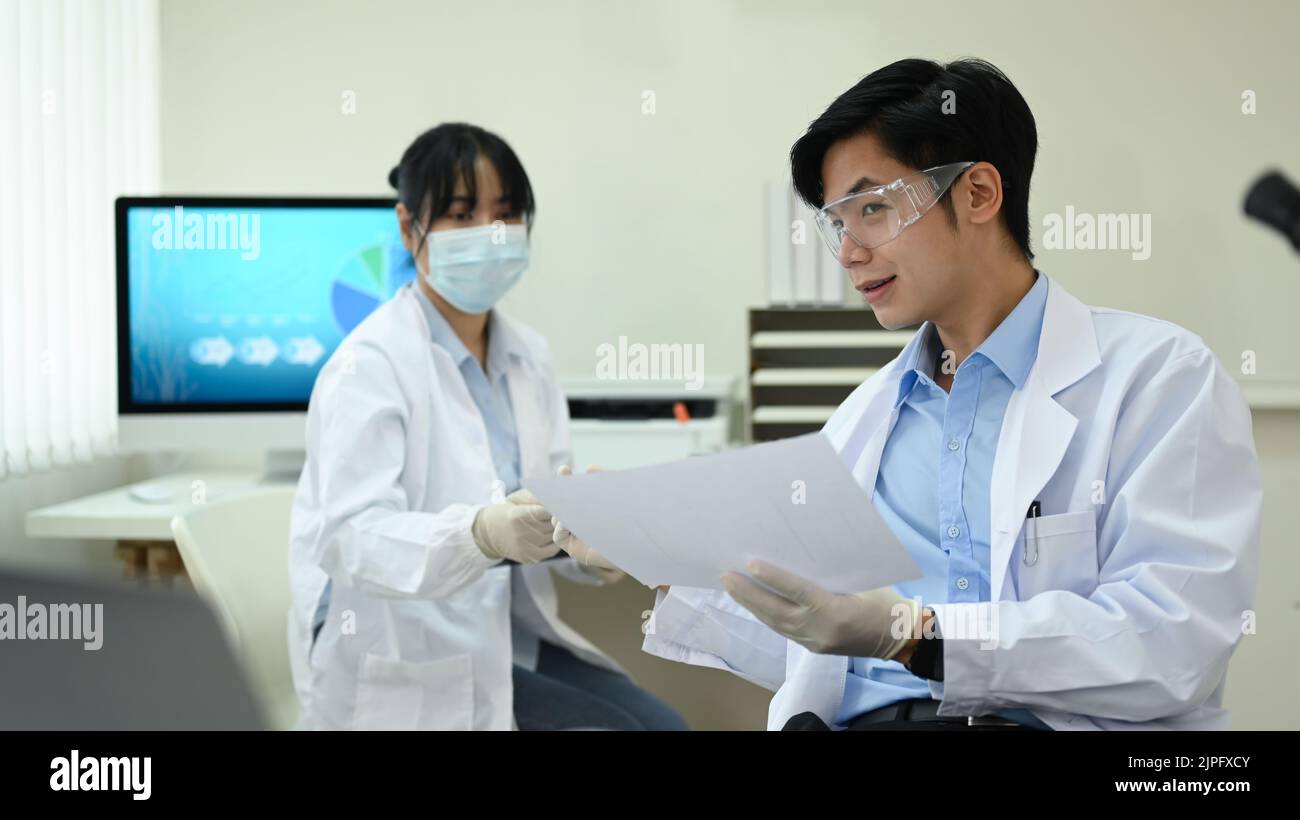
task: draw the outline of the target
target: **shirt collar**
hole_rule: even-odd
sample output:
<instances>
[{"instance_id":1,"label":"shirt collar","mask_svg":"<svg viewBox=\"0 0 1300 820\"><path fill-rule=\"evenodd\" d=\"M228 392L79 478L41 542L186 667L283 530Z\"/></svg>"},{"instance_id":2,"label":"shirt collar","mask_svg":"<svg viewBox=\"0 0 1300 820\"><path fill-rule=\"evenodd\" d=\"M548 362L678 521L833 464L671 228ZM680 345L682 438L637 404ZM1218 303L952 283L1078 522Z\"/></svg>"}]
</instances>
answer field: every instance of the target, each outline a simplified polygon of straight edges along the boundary
<instances>
[{"instance_id":1,"label":"shirt collar","mask_svg":"<svg viewBox=\"0 0 1300 820\"><path fill-rule=\"evenodd\" d=\"M940 351L940 342L936 328L929 322L925 322L918 331L918 339L905 365L905 369L900 381L894 404L895 410L901 404L921 377L932 379L935 365Z\"/></svg>"},{"instance_id":2,"label":"shirt collar","mask_svg":"<svg viewBox=\"0 0 1300 820\"><path fill-rule=\"evenodd\" d=\"M1035 283L1013 310L975 352L981 354L995 365L1018 389L1022 387L1036 358L1046 304L1047 288L1046 277L1037 271ZM918 332L919 338L904 366L905 370L900 380L894 404L895 410L903 402L921 376L931 380L941 351L941 342L933 323L925 322Z\"/></svg>"},{"instance_id":3,"label":"shirt collar","mask_svg":"<svg viewBox=\"0 0 1300 820\"><path fill-rule=\"evenodd\" d=\"M422 288L412 284L417 292L417 301L425 315L430 331L432 341L446 350L458 367L463 368L468 361L478 365L472 354ZM487 375L494 380L506 372L510 356L521 356L519 341L495 309L489 313L488 328Z\"/></svg>"},{"instance_id":4,"label":"shirt collar","mask_svg":"<svg viewBox=\"0 0 1300 820\"><path fill-rule=\"evenodd\" d=\"M1035 270L1036 278L1035 283L1012 311L976 350L992 362L1018 389L1022 387L1036 358L1046 304L1047 288L1046 277Z\"/></svg>"}]
</instances>

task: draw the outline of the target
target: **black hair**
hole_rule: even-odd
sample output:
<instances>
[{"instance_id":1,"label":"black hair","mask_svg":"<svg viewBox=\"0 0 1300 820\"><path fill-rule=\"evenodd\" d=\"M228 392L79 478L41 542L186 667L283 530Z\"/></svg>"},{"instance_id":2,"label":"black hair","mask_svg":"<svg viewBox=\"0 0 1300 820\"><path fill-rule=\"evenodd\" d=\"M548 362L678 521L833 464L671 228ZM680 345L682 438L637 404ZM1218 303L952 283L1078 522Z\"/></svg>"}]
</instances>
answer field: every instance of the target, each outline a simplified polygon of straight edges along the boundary
<instances>
[{"instance_id":1,"label":"black hair","mask_svg":"<svg viewBox=\"0 0 1300 820\"><path fill-rule=\"evenodd\" d=\"M427 222L445 214L450 209L458 180L463 181L471 210L477 205L475 162L481 156L491 162L500 178L503 195L515 212L523 216L526 225L531 227L535 211L535 200L530 181L517 155L501 137L480 127L465 123L444 123L422 133L404 152L398 165L389 173L388 182L397 192L398 198L417 221Z\"/></svg>"},{"instance_id":2,"label":"black hair","mask_svg":"<svg viewBox=\"0 0 1300 820\"><path fill-rule=\"evenodd\" d=\"M1003 187L1002 218L1011 238L1028 259L1032 259L1028 203L1030 182L1038 144L1035 120L1025 100L1011 81L996 66L979 59L961 59L944 65L930 60L912 58L897 61L868 75L834 101L793 145L790 157L794 187L801 198L816 209L825 204L821 168L826 152L836 142L866 132L876 135L893 158L919 170L962 161L987 161L999 170ZM956 215L947 192L942 200L951 220Z\"/></svg>"}]
</instances>

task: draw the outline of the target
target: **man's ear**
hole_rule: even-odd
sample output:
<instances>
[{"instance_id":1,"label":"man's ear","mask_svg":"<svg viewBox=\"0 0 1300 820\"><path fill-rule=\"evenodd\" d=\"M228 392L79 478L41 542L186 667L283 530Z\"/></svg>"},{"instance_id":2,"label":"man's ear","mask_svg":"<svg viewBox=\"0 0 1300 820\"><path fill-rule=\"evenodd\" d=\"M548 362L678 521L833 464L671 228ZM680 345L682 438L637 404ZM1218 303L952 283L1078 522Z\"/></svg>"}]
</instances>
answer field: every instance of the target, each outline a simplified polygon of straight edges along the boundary
<instances>
[{"instance_id":1,"label":"man's ear","mask_svg":"<svg viewBox=\"0 0 1300 820\"><path fill-rule=\"evenodd\" d=\"M954 203L970 222L977 224L989 223L998 217L1003 200L1003 192L1001 176L996 167L987 162L976 162L953 186Z\"/></svg>"}]
</instances>

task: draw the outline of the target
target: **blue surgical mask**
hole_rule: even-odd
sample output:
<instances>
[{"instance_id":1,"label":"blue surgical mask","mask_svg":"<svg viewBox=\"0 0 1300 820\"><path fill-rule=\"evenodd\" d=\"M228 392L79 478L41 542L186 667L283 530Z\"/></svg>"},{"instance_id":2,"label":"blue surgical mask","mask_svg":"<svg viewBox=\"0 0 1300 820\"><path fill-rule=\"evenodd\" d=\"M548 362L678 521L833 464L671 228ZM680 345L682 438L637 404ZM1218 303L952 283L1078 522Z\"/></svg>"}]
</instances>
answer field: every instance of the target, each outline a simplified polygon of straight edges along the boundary
<instances>
[{"instance_id":1,"label":"blue surgical mask","mask_svg":"<svg viewBox=\"0 0 1300 820\"><path fill-rule=\"evenodd\" d=\"M491 309L520 280L528 265L527 229L521 225L499 223L491 225L426 233L428 272L426 279L434 290L456 308L467 313L482 313Z\"/></svg>"}]
</instances>

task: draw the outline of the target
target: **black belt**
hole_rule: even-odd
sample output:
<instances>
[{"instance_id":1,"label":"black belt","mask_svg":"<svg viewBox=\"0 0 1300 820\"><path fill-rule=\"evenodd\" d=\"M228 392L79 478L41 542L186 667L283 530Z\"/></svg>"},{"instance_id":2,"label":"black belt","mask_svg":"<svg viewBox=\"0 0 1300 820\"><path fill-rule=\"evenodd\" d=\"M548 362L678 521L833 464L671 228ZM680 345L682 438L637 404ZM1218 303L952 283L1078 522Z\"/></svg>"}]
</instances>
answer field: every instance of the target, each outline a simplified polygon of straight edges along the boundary
<instances>
[{"instance_id":1,"label":"black belt","mask_svg":"<svg viewBox=\"0 0 1300 820\"><path fill-rule=\"evenodd\" d=\"M855 725L907 721L917 721L943 723L957 723L972 726L1024 726L1015 721L996 716L939 716L938 711L942 701L930 699L911 699L897 702L865 713L852 719L851 724Z\"/></svg>"}]
</instances>

